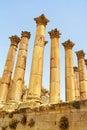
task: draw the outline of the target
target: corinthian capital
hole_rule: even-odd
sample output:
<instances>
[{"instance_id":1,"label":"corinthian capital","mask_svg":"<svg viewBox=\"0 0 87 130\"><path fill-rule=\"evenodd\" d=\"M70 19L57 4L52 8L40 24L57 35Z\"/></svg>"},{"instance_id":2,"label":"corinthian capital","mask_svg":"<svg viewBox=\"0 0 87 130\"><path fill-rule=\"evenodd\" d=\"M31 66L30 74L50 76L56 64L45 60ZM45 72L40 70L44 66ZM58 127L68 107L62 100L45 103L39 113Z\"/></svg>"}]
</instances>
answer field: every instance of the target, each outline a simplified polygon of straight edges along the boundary
<instances>
[{"instance_id":1,"label":"corinthian capital","mask_svg":"<svg viewBox=\"0 0 87 130\"><path fill-rule=\"evenodd\" d=\"M74 45L75 45L72 41L68 40L63 43L61 44L63 45L65 49L70 48L71 50Z\"/></svg>"},{"instance_id":2,"label":"corinthian capital","mask_svg":"<svg viewBox=\"0 0 87 130\"><path fill-rule=\"evenodd\" d=\"M30 32L24 31L22 31L21 35L21 39L23 37L27 37L29 39L31 35Z\"/></svg>"},{"instance_id":3,"label":"corinthian capital","mask_svg":"<svg viewBox=\"0 0 87 130\"><path fill-rule=\"evenodd\" d=\"M49 21L45 16L43 13L42 15L41 15L38 17L34 18L34 20L35 20L37 24L41 24L45 26L46 26Z\"/></svg>"},{"instance_id":4,"label":"corinthian capital","mask_svg":"<svg viewBox=\"0 0 87 130\"><path fill-rule=\"evenodd\" d=\"M57 29L57 28L53 30L52 30L49 32L48 32L50 36L50 38L59 38L61 34Z\"/></svg>"},{"instance_id":5,"label":"corinthian capital","mask_svg":"<svg viewBox=\"0 0 87 130\"><path fill-rule=\"evenodd\" d=\"M20 38L16 35L9 37L11 41L11 45L17 46L20 41Z\"/></svg>"},{"instance_id":6,"label":"corinthian capital","mask_svg":"<svg viewBox=\"0 0 87 130\"><path fill-rule=\"evenodd\" d=\"M76 53L78 59L84 59L85 55L84 51L82 50L78 51Z\"/></svg>"}]
</instances>

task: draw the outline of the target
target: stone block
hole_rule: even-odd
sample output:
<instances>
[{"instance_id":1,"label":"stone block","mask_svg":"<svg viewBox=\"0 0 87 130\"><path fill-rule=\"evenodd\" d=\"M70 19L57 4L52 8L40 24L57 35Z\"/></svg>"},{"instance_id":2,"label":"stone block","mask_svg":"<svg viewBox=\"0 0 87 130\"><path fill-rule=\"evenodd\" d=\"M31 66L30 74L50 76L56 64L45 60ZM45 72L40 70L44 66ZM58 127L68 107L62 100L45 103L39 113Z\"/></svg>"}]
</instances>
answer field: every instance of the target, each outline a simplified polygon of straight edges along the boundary
<instances>
[{"instance_id":1,"label":"stone block","mask_svg":"<svg viewBox=\"0 0 87 130\"><path fill-rule=\"evenodd\" d=\"M0 82L4 83L9 84L11 79L11 72L7 71L4 71L2 78L2 81Z\"/></svg>"},{"instance_id":2,"label":"stone block","mask_svg":"<svg viewBox=\"0 0 87 130\"><path fill-rule=\"evenodd\" d=\"M50 73L50 82L60 82L60 72L59 68L51 68Z\"/></svg>"}]
</instances>

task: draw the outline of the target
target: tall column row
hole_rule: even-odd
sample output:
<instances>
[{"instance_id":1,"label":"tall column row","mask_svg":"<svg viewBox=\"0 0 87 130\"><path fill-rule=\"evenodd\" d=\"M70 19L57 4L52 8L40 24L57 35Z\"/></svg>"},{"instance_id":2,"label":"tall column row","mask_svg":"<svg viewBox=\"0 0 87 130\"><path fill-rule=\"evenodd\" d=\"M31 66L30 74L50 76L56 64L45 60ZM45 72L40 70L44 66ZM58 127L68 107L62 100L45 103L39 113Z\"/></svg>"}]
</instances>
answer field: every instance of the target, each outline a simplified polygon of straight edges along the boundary
<instances>
[{"instance_id":1,"label":"tall column row","mask_svg":"<svg viewBox=\"0 0 87 130\"><path fill-rule=\"evenodd\" d=\"M0 90L0 102L2 103L6 102L8 94L9 87L14 64L14 61L19 41L20 42L17 60L13 78L11 89L10 97L10 101L15 101L13 102L19 101L17 102L22 101L23 92L24 88L24 79L26 66L26 62L28 49L28 44L30 37L30 32L24 31L23 31L21 35L21 40L17 35L10 37L11 43L8 54L4 70L1 81ZM82 50L76 52L76 54L78 62L78 67L74 67L73 58L73 54L72 50L74 46L73 42L69 40L68 40L61 44L64 46L65 52L65 85L66 101L71 101L75 100L86 99L87 97L87 79L86 75L85 66L85 64L87 69L87 59L84 59L85 55L84 51ZM46 30L46 26L49 21L45 16L43 13L42 15L34 19L36 23L36 34L34 44L34 48L33 52L31 70L30 75L29 88L27 97L27 101L32 100L39 102L42 100L40 100L42 84L43 71L44 53L44 48L46 44L45 37ZM59 40L61 33L56 29L55 29L48 32L50 36L51 41L50 60L50 93L49 102L52 103L59 103L60 101L60 49Z\"/></svg>"},{"instance_id":2,"label":"tall column row","mask_svg":"<svg viewBox=\"0 0 87 130\"><path fill-rule=\"evenodd\" d=\"M28 32L24 31L23 33L22 31L20 45L18 55L16 66L14 74L12 86L10 87L12 87L11 90L12 88L10 100L15 101L21 101L22 96L24 87L24 78L26 65L26 61L28 48L28 41L30 37L30 32Z\"/></svg>"},{"instance_id":3,"label":"tall column row","mask_svg":"<svg viewBox=\"0 0 87 130\"><path fill-rule=\"evenodd\" d=\"M11 43L8 53L7 59L6 62L4 69L4 70L1 81L0 92L0 102L6 102L7 97L8 93L8 88L10 84L12 72L13 69L15 56L18 44L20 40L18 36L15 35L15 36L10 37Z\"/></svg>"},{"instance_id":4,"label":"tall column row","mask_svg":"<svg viewBox=\"0 0 87 130\"><path fill-rule=\"evenodd\" d=\"M84 60L85 54L83 50L79 50L81 51L77 51L76 53L78 61L79 77L80 89L80 98L83 99L87 98L87 81L86 76L85 65L85 61Z\"/></svg>"}]
</instances>

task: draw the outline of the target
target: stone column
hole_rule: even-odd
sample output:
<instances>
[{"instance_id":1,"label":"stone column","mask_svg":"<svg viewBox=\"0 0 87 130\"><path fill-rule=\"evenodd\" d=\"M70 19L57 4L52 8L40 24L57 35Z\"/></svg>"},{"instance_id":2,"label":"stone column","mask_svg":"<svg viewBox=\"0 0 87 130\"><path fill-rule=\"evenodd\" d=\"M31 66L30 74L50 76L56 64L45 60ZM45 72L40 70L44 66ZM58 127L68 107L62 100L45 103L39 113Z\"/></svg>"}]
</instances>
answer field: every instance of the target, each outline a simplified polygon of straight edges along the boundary
<instances>
[{"instance_id":1,"label":"stone column","mask_svg":"<svg viewBox=\"0 0 87 130\"><path fill-rule=\"evenodd\" d=\"M86 70L87 68L87 59L85 59L85 60Z\"/></svg>"},{"instance_id":2,"label":"stone column","mask_svg":"<svg viewBox=\"0 0 87 130\"><path fill-rule=\"evenodd\" d=\"M74 77L73 62L72 47L73 49L74 43L71 41L69 40L65 42L64 41L63 45L65 49L65 79L66 93L66 101L71 101L75 100L75 92Z\"/></svg>"},{"instance_id":3,"label":"stone column","mask_svg":"<svg viewBox=\"0 0 87 130\"><path fill-rule=\"evenodd\" d=\"M24 80L25 70L26 66L26 62L28 47L28 41L30 37L30 32L23 31L21 37L20 45L18 55L18 57L15 70L14 74L12 87L10 100L13 101L21 101L21 97L23 92Z\"/></svg>"},{"instance_id":4,"label":"stone column","mask_svg":"<svg viewBox=\"0 0 87 130\"><path fill-rule=\"evenodd\" d=\"M45 36L46 26L49 21L44 15L43 13L42 15L36 18L33 19L36 21L37 26L36 31L36 35L34 45L33 55L32 62L30 77L29 88L28 95L27 99L31 99L34 100L32 99L36 100L40 100L41 92L42 82L43 66L44 51L44 47L46 43L45 40Z\"/></svg>"},{"instance_id":5,"label":"stone column","mask_svg":"<svg viewBox=\"0 0 87 130\"><path fill-rule=\"evenodd\" d=\"M78 61L79 77L80 81L80 98L83 99L87 98L87 84L86 77L85 64L84 60L85 54L83 50L79 50L81 51L77 51L76 53Z\"/></svg>"},{"instance_id":6,"label":"stone column","mask_svg":"<svg viewBox=\"0 0 87 130\"><path fill-rule=\"evenodd\" d=\"M50 103L56 103L60 102L60 55L59 40L60 34L58 30L56 29L53 30L49 32L49 33L51 40L51 49L50 64L50 100L49 98Z\"/></svg>"},{"instance_id":7,"label":"stone column","mask_svg":"<svg viewBox=\"0 0 87 130\"><path fill-rule=\"evenodd\" d=\"M80 93L79 80L79 72L78 67L74 67L74 76L75 88L75 100L80 100Z\"/></svg>"},{"instance_id":8,"label":"stone column","mask_svg":"<svg viewBox=\"0 0 87 130\"><path fill-rule=\"evenodd\" d=\"M12 72L13 69L15 56L18 44L20 40L19 37L18 38L15 34L14 36L10 37L11 43L8 53L8 54L5 66L4 71L2 77L0 89L0 102L6 102L7 97L8 93L8 88L10 84Z\"/></svg>"}]
</instances>

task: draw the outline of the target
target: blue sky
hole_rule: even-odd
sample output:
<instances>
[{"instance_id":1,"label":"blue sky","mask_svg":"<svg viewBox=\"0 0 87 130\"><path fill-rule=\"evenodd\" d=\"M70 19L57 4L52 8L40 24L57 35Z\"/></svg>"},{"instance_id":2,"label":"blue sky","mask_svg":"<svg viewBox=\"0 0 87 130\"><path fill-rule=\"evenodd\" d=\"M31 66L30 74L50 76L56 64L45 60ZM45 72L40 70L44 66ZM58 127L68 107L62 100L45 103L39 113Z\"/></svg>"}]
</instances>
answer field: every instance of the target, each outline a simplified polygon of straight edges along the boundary
<instances>
[{"instance_id":1,"label":"blue sky","mask_svg":"<svg viewBox=\"0 0 87 130\"><path fill-rule=\"evenodd\" d=\"M36 29L36 24L33 18L37 17L43 13L47 16L46 17L50 20L46 28L46 39L48 43L45 48L44 59L43 81L43 86L44 86L49 89L50 60L50 44L51 46L50 38L48 34L48 32L52 29L57 28L62 34L60 38L60 44L61 64L61 99L64 99L65 87L65 83L64 78L65 80L64 71L65 57L64 53L64 49L61 43L69 39L75 43L75 45L73 49L74 65L77 66L77 60L76 56L74 52L83 49L86 53L87 51L87 0L6 0L1 0L0 3L0 76L2 76L3 71L8 51L10 45L10 41L8 37L9 37L16 34L20 37L21 35L21 31L27 31L31 32L31 37L29 43L28 55L25 76L25 82L28 86L29 80L32 57L35 35Z\"/></svg>"}]
</instances>

